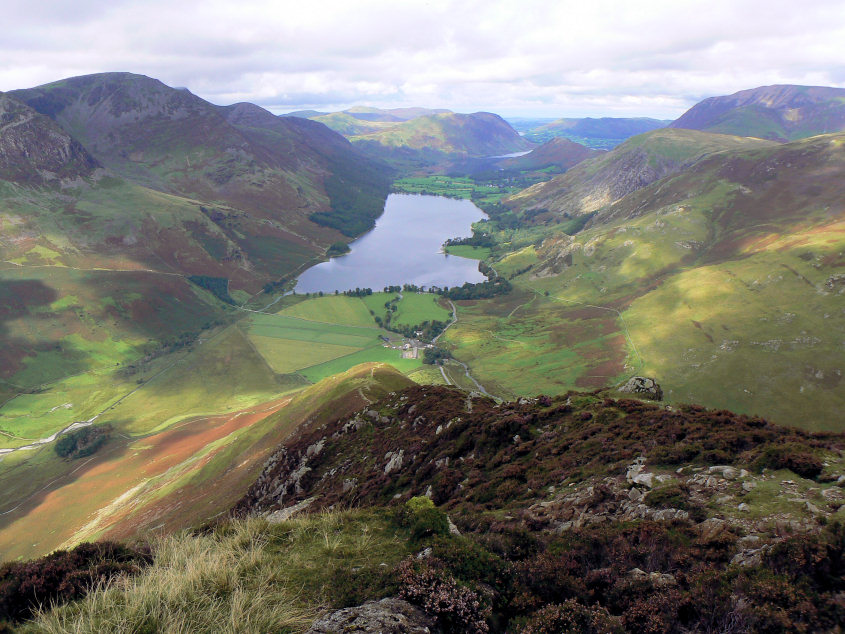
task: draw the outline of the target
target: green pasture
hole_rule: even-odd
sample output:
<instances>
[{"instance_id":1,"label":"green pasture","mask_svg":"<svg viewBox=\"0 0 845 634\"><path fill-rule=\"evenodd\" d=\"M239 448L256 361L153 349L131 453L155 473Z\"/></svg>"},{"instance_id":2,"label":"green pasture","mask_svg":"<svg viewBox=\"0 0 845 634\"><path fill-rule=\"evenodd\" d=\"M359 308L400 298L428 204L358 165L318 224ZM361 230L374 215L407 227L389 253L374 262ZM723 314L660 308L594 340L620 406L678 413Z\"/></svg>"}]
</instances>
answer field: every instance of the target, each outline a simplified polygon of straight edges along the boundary
<instances>
[{"instance_id":1,"label":"green pasture","mask_svg":"<svg viewBox=\"0 0 845 634\"><path fill-rule=\"evenodd\" d=\"M376 327L367 308L359 298L340 295L328 295L321 297L307 299L294 305L281 309L278 314L288 317L293 317L306 320L336 324L368 327L372 328Z\"/></svg>"},{"instance_id":2,"label":"green pasture","mask_svg":"<svg viewBox=\"0 0 845 634\"><path fill-rule=\"evenodd\" d=\"M400 337L393 333L377 328L369 313L368 304L384 313L384 303L396 295L378 293L366 298L330 296L305 300L276 314L251 314L244 322L249 341L270 367L277 372L286 374L295 373L312 383L346 370L360 363L373 362L386 362L405 373L421 367L421 360L402 359L399 351L384 347L383 335L398 341ZM409 315L439 314L446 311L435 305L433 296L422 295L409 302ZM316 321L322 314L322 306L326 306L327 321ZM356 325L340 322L345 316L352 320Z\"/></svg>"},{"instance_id":3,"label":"green pasture","mask_svg":"<svg viewBox=\"0 0 845 634\"><path fill-rule=\"evenodd\" d=\"M491 249L487 247L479 247L467 245L446 246L445 249L446 253L456 256L470 259L485 260L489 258L491 253Z\"/></svg>"},{"instance_id":4,"label":"green pasture","mask_svg":"<svg viewBox=\"0 0 845 634\"><path fill-rule=\"evenodd\" d=\"M419 324L425 321L449 321L450 310L441 306L438 302L440 296L430 293L411 293L405 292L397 306L397 310L393 317L393 323L411 326Z\"/></svg>"}]
</instances>

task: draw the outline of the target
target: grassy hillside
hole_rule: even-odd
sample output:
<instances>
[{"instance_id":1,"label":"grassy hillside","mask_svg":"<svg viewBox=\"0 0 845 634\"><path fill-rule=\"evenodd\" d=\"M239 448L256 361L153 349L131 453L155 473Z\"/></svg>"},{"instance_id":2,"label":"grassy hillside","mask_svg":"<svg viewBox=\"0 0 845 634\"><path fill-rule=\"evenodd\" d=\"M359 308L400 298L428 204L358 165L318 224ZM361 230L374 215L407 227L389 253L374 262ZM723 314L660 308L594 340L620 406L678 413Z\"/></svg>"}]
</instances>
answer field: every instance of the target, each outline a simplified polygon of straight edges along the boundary
<instances>
[{"instance_id":1,"label":"grassy hillside","mask_svg":"<svg viewBox=\"0 0 845 634\"><path fill-rule=\"evenodd\" d=\"M841 136L825 136L785 145L715 154L680 172L631 193L611 205L599 208L585 229L570 237L554 225L501 232L493 265L500 274L510 278L517 291L500 299L458 304L459 322L442 338L458 359L469 363L480 383L502 394L529 394L535 391L561 392L571 385L600 386L636 373L657 376L670 402L694 401L764 415L810 429L838 429L843 398L841 347L845 326L839 307L843 209L840 173L844 168Z\"/></svg>"},{"instance_id":2,"label":"grassy hillside","mask_svg":"<svg viewBox=\"0 0 845 634\"><path fill-rule=\"evenodd\" d=\"M4 491L0 533L0 552L4 560L31 556L99 537L132 538L150 531L168 532L209 520L232 506L256 476L271 449L304 420L319 420L358 408L412 382L387 364L360 365L303 390L301 383L283 383L248 356L255 353L227 342L192 362L185 372L173 373L144 388L101 417L122 431L89 460L59 461L49 446L32 453L7 457L3 464ZM121 423L143 408L148 418L137 417L132 425ZM183 400L179 407L167 400L170 395ZM202 410L225 413L199 415ZM164 421L178 412L177 421ZM192 386L183 384L195 375ZM242 337L236 332L230 331L229 337Z\"/></svg>"},{"instance_id":3,"label":"grassy hillside","mask_svg":"<svg viewBox=\"0 0 845 634\"><path fill-rule=\"evenodd\" d=\"M446 113L418 117L381 131L351 137L352 142L363 150L375 156L398 160L405 159L426 162L441 162L450 155L474 156L479 157L506 154L531 149L532 145L521 137L499 116L489 113L460 114Z\"/></svg>"},{"instance_id":4,"label":"grassy hillside","mask_svg":"<svg viewBox=\"0 0 845 634\"><path fill-rule=\"evenodd\" d=\"M845 89L839 88L789 85L773 85L743 91L727 96L711 97L697 104L670 125L670 127L703 130L717 133L756 137L781 141L796 140L820 134L845 131Z\"/></svg>"},{"instance_id":5,"label":"grassy hillside","mask_svg":"<svg viewBox=\"0 0 845 634\"><path fill-rule=\"evenodd\" d=\"M523 211L529 210L541 221L590 213L615 202L628 194L693 164L705 157L715 153L765 145L763 141L682 130L658 130L631 138L610 152L580 163L566 173L524 190L506 201L508 205Z\"/></svg>"}]
</instances>

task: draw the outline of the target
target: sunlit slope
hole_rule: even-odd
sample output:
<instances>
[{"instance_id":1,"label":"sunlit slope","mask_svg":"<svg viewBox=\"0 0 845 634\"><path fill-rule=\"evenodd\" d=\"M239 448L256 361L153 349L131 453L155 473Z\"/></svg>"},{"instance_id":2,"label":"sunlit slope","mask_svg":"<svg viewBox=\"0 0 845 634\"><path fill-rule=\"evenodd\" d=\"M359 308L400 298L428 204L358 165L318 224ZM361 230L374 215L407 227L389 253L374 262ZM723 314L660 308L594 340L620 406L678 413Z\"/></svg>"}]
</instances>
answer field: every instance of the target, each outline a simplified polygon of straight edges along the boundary
<instances>
[{"instance_id":1,"label":"sunlit slope","mask_svg":"<svg viewBox=\"0 0 845 634\"><path fill-rule=\"evenodd\" d=\"M470 363L482 384L488 379L517 394L553 390L642 373L657 377L670 401L687 401L757 413L814 429L840 429L840 412L845 400L843 368L845 261L845 137L830 135L784 145L712 156L681 173L659 181L599 211L588 228L573 237L551 234L540 244L511 253L495 265L500 274L511 276L522 295L459 306L459 322L444 338L455 346L455 356ZM598 363L584 362L593 353Z\"/></svg>"},{"instance_id":2,"label":"sunlit slope","mask_svg":"<svg viewBox=\"0 0 845 634\"><path fill-rule=\"evenodd\" d=\"M498 115L480 112L472 114L447 113L418 117L384 130L352 137L352 142L373 153L407 150L422 151L444 155L490 156L532 149L532 144L526 141Z\"/></svg>"},{"instance_id":3,"label":"sunlit slope","mask_svg":"<svg viewBox=\"0 0 845 634\"><path fill-rule=\"evenodd\" d=\"M567 172L548 181L532 186L507 200L508 205L522 212L530 210L538 221L560 221L561 217L591 213L641 188L686 168L707 156L716 153L766 145L765 141L685 130L661 129L634 137L609 152L578 164Z\"/></svg>"},{"instance_id":4,"label":"sunlit slope","mask_svg":"<svg viewBox=\"0 0 845 634\"><path fill-rule=\"evenodd\" d=\"M365 364L335 376L288 397L277 398L226 414L190 417L181 424L164 430L116 437L91 459L69 464L57 461L48 447L29 459L54 470L54 479L44 488L0 509L0 552L4 560L43 554L55 548L98 537L131 538L148 531L167 532L207 521L228 510L258 475L269 452L293 430L303 423L313 423L349 413L413 383L386 364ZM7 484L23 477L14 471L3 478Z\"/></svg>"}]
</instances>

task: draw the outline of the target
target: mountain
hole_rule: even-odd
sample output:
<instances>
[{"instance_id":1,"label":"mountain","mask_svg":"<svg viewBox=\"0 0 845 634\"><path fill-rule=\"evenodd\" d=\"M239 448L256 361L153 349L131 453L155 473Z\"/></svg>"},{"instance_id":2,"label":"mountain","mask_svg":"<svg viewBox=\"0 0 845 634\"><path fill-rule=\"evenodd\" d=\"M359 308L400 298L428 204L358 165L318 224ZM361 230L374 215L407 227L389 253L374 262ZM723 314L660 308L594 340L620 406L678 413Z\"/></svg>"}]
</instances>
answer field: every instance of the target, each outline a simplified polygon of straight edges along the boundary
<instances>
[{"instance_id":1,"label":"mountain","mask_svg":"<svg viewBox=\"0 0 845 634\"><path fill-rule=\"evenodd\" d=\"M539 146L522 156L509 158L500 161L496 164L503 169L528 170L540 170L551 167L556 168L561 171L566 171L584 160L598 156L601 152L590 148L562 137L556 137Z\"/></svg>"},{"instance_id":2,"label":"mountain","mask_svg":"<svg viewBox=\"0 0 845 634\"><path fill-rule=\"evenodd\" d=\"M751 136L784 142L821 134L845 130L845 89L841 88L788 85L773 85L738 92L728 96L711 97L695 105L669 126L675 128L691 129L743 136Z\"/></svg>"},{"instance_id":3,"label":"mountain","mask_svg":"<svg viewBox=\"0 0 845 634\"><path fill-rule=\"evenodd\" d=\"M197 97L185 89L173 89L155 79L127 73L108 73L68 79L32 89L15 91L11 94L54 120L115 174L147 187L200 200L222 202L277 224L279 237L301 242L294 233L326 241L330 236L312 225L308 217L315 213L349 213L349 199L354 198L365 223L349 231L354 234L367 229L380 212L387 181L354 183L352 166L362 167L366 178L372 178L373 168L340 136L323 133L316 124L309 127L297 118L280 118L252 105L252 122L263 122L253 126L235 106L220 108ZM339 168L350 173L327 188L325 183ZM273 143L265 143L255 129L270 130L274 134ZM372 201L359 196L362 189L374 194Z\"/></svg>"},{"instance_id":4,"label":"mountain","mask_svg":"<svg viewBox=\"0 0 845 634\"><path fill-rule=\"evenodd\" d=\"M669 122L650 118L591 118L564 118L545 123L526 131L524 135L526 139L535 142L543 142L556 137L564 137L592 148L609 149L619 144L630 137L661 128L665 127Z\"/></svg>"},{"instance_id":5,"label":"mountain","mask_svg":"<svg viewBox=\"0 0 845 634\"><path fill-rule=\"evenodd\" d=\"M565 174L531 187L510 198L506 203L521 210L557 216L573 216L590 213L612 203L637 190L691 165L712 154L749 147L767 145L764 141L694 131L661 129L631 138L611 151L579 164Z\"/></svg>"},{"instance_id":6,"label":"mountain","mask_svg":"<svg viewBox=\"0 0 845 634\"><path fill-rule=\"evenodd\" d=\"M449 157L487 157L507 154L531 149L533 145L518 135L502 118L495 114L479 112L472 114L461 114L449 113L423 116L400 123L381 131L352 136L352 143L370 155L401 160L405 158L427 162L440 161Z\"/></svg>"}]
</instances>

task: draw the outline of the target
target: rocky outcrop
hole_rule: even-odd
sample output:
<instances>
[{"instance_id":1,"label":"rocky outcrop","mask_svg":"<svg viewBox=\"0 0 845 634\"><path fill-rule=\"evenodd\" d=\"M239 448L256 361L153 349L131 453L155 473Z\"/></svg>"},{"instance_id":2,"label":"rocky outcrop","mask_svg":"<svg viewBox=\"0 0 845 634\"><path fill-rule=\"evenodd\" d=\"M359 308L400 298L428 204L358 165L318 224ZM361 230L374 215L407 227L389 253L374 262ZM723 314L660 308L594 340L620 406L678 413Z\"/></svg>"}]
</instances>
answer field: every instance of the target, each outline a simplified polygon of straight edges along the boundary
<instances>
[{"instance_id":1,"label":"rocky outcrop","mask_svg":"<svg viewBox=\"0 0 845 634\"><path fill-rule=\"evenodd\" d=\"M621 392L636 394L654 400L660 401L663 397L663 391L659 384L652 378L636 376L630 379L622 386L617 390Z\"/></svg>"},{"instance_id":2,"label":"rocky outcrop","mask_svg":"<svg viewBox=\"0 0 845 634\"><path fill-rule=\"evenodd\" d=\"M328 614L315 622L306 634L362 634L366 633L401 634L433 634L441 630L435 628L435 619L405 601L394 598L387 598L380 601L371 601L359 606L344 609Z\"/></svg>"}]
</instances>

